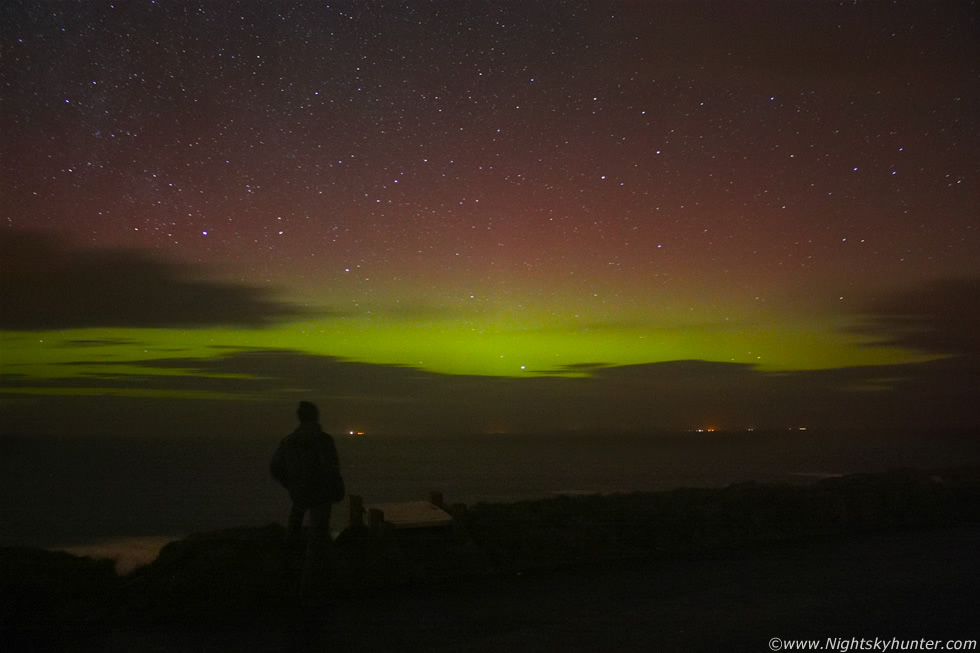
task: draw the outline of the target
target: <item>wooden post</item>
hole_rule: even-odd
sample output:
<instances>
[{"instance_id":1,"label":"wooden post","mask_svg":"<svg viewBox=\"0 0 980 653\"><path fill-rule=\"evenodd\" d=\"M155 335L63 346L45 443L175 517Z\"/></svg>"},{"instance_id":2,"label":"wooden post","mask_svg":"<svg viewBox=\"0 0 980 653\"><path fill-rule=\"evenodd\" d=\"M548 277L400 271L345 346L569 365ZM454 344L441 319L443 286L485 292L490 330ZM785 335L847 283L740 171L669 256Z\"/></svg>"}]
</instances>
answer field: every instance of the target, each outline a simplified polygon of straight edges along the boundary
<instances>
[{"instance_id":1,"label":"wooden post","mask_svg":"<svg viewBox=\"0 0 980 653\"><path fill-rule=\"evenodd\" d=\"M384 514L382 510L374 508L368 510L368 520L369 528L373 531L381 530L384 524Z\"/></svg>"},{"instance_id":2,"label":"wooden post","mask_svg":"<svg viewBox=\"0 0 980 653\"><path fill-rule=\"evenodd\" d=\"M434 490L429 493L429 500L432 504L441 509L444 509L444 502L443 493L439 490Z\"/></svg>"},{"instance_id":3,"label":"wooden post","mask_svg":"<svg viewBox=\"0 0 980 653\"><path fill-rule=\"evenodd\" d=\"M364 514L363 497L356 495L349 495L349 527L353 529L363 528L364 524Z\"/></svg>"}]
</instances>

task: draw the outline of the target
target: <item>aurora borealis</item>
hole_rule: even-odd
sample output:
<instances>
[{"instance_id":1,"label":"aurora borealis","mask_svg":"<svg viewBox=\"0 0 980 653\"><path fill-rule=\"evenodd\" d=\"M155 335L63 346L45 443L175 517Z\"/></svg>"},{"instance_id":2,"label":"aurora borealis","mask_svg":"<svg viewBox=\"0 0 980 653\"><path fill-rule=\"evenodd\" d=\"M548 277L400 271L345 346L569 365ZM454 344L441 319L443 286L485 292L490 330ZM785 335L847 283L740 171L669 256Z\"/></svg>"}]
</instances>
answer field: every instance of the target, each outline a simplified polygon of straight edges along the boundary
<instances>
[{"instance_id":1,"label":"aurora borealis","mask_svg":"<svg viewBox=\"0 0 980 653\"><path fill-rule=\"evenodd\" d=\"M56 431L208 430L225 421L259 430L278 424L298 398L317 399L330 428L378 431L473 431L612 428L622 429L893 424L977 425L977 310L978 26L972 3L690 2L147 2L7 3L3 6L0 352L2 429Z\"/></svg>"}]
</instances>

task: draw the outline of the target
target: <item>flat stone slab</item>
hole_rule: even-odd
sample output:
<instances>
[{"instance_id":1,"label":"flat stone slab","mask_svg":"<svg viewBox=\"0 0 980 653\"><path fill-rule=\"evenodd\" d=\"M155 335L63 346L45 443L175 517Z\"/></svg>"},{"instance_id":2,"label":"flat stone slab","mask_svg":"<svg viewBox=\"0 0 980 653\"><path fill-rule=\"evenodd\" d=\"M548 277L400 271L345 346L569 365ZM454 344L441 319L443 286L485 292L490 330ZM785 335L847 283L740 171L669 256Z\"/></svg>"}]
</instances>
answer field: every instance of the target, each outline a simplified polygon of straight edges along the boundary
<instances>
[{"instance_id":1,"label":"flat stone slab","mask_svg":"<svg viewBox=\"0 0 980 653\"><path fill-rule=\"evenodd\" d=\"M452 517L446 511L427 501L415 501L411 502L383 503L365 504L365 513L373 508L382 511L384 515L384 521L399 529L445 526L452 523Z\"/></svg>"}]
</instances>

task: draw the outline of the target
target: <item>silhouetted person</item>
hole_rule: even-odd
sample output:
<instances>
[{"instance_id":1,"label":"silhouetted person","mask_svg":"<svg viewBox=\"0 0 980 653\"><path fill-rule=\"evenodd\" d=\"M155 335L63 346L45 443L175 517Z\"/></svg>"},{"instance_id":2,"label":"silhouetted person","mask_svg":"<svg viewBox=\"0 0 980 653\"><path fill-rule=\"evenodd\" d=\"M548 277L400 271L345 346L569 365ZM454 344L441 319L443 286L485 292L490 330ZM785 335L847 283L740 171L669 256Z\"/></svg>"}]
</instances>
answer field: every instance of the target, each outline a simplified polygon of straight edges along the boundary
<instances>
[{"instance_id":1,"label":"silhouetted person","mask_svg":"<svg viewBox=\"0 0 980 653\"><path fill-rule=\"evenodd\" d=\"M339 470L339 459L332 437L320 429L318 409L313 403L303 401L298 405L297 414L300 424L293 432L282 440L272 460L270 467L272 476L288 490L292 504L287 527L286 543L288 551L299 549L302 543L302 528L305 515L309 511L310 519L301 584L301 594L307 597L322 568L331 542L330 525L332 503L342 501L345 492L344 483Z\"/></svg>"}]
</instances>

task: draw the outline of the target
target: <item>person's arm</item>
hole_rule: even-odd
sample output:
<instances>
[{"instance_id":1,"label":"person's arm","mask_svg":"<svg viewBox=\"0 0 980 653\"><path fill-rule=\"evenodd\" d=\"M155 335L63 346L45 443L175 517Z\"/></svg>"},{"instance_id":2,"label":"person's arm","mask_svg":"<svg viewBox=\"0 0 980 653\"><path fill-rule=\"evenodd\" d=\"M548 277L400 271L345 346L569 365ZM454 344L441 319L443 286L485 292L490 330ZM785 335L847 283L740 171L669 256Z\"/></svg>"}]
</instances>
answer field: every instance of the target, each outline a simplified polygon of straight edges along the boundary
<instances>
[{"instance_id":1,"label":"person's arm","mask_svg":"<svg viewBox=\"0 0 980 653\"><path fill-rule=\"evenodd\" d=\"M321 453L324 470L331 480L332 492L331 501L336 503L342 500L346 494L345 484L339 468L339 456L337 452L335 444L331 436L326 433L322 443Z\"/></svg>"},{"instance_id":2,"label":"person's arm","mask_svg":"<svg viewBox=\"0 0 980 653\"><path fill-rule=\"evenodd\" d=\"M339 456L334 442L332 437L326 434L325 445L323 449L324 462L325 466L337 469L339 469Z\"/></svg>"},{"instance_id":3,"label":"person's arm","mask_svg":"<svg viewBox=\"0 0 980 653\"><path fill-rule=\"evenodd\" d=\"M276 451L270 464L270 470L271 474L275 480L285 487L287 486L287 477L285 460L285 456L282 443L280 444Z\"/></svg>"}]
</instances>

